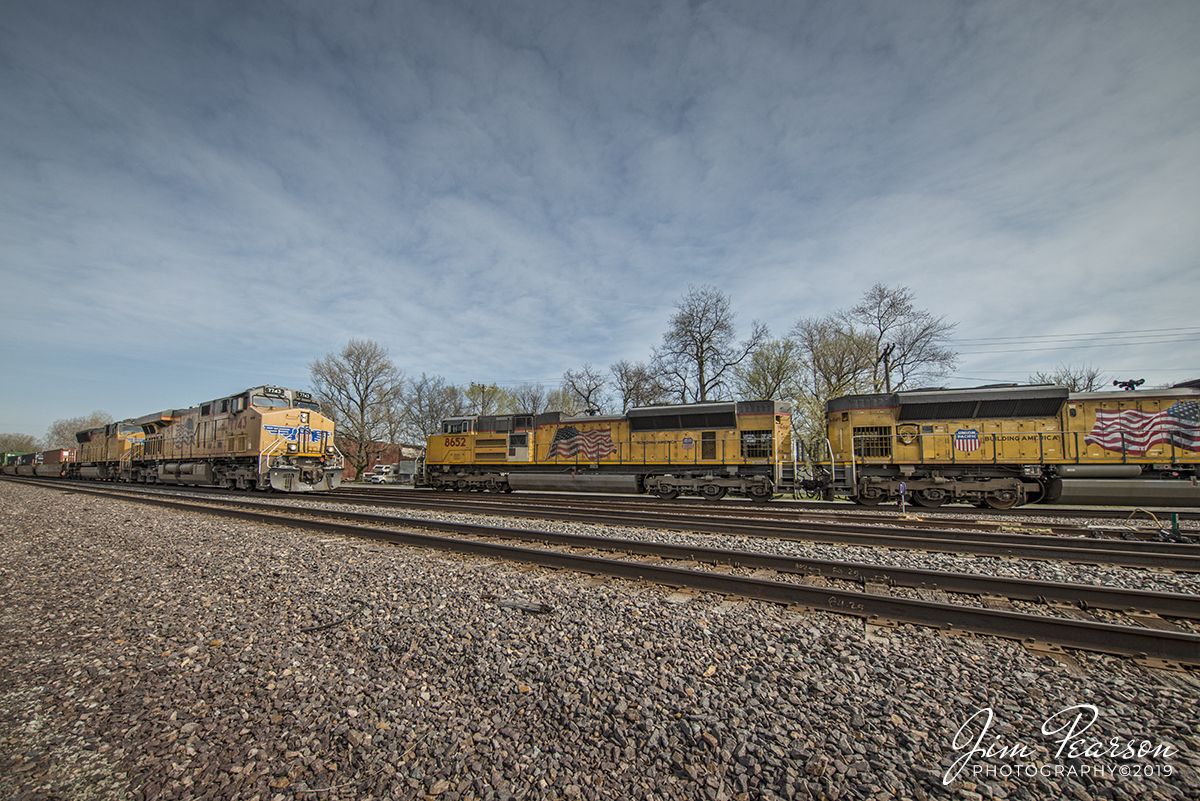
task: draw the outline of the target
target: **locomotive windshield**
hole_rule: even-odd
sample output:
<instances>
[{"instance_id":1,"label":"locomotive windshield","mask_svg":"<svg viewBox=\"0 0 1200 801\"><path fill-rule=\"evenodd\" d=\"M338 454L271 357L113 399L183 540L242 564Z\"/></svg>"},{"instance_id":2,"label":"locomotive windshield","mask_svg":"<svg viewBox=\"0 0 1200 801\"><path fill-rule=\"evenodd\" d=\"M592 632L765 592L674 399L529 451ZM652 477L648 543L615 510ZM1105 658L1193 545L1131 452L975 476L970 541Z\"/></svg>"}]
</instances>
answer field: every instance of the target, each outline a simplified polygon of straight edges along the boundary
<instances>
[{"instance_id":1,"label":"locomotive windshield","mask_svg":"<svg viewBox=\"0 0 1200 801\"><path fill-rule=\"evenodd\" d=\"M261 408L289 408L289 403L285 398L277 397L269 397L261 395L254 395L251 400L253 406Z\"/></svg>"}]
</instances>

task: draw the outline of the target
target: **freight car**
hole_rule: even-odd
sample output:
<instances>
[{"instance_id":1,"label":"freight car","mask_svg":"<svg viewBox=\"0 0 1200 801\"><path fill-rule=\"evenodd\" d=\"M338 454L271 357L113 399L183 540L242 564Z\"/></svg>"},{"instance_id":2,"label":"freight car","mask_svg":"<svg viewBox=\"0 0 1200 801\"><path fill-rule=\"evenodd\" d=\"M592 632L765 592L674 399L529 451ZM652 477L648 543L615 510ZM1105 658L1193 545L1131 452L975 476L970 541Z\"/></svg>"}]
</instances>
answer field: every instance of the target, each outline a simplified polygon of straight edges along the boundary
<instances>
[{"instance_id":1,"label":"freight car","mask_svg":"<svg viewBox=\"0 0 1200 801\"><path fill-rule=\"evenodd\" d=\"M55 449L49 451L21 454L10 453L6 454L0 473L12 476L43 477L66 477L74 452L68 449Z\"/></svg>"},{"instance_id":2,"label":"freight car","mask_svg":"<svg viewBox=\"0 0 1200 801\"><path fill-rule=\"evenodd\" d=\"M185 409L168 410L76 433L77 449L70 451L52 451L19 457L10 474L8 465L3 468L5 474L50 476L158 484L210 486L292 492L328 491L340 485L344 461L334 444L333 422L321 414L310 393L273 386L261 386Z\"/></svg>"},{"instance_id":3,"label":"freight car","mask_svg":"<svg viewBox=\"0 0 1200 801\"><path fill-rule=\"evenodd\" d=\"M936 507L948 501L965 501L994 508L1008 508L1030 502L1080 504L1200 506L1200 430L1197 423L1200 389L1191 382L1165 390L1073 393L1059 386L992 386L959 390L937 389L840 397L827 403L827 439L825 457L810 486L830 497L841 494L867 505L898 501L902 493L917 506Z\"/></svg>"},{"instance_id":4,"label":"freight car","mask_svg":"<svg viewBox=\"0 0 1200 801\"><path fill-rule=\"evenodd\" d=\"M620 415L570 416L559 413L451 417L443 421L441 433L427 439L425 461L417 476L417 485L446 490L549 490L655 494L666 500L691 493L716 502L728 494L747 496L756 502L768 502L780 486L790 485L794 471L790 406L782 401L752 401L636 407Z\"/></svg>"}]
</instances>

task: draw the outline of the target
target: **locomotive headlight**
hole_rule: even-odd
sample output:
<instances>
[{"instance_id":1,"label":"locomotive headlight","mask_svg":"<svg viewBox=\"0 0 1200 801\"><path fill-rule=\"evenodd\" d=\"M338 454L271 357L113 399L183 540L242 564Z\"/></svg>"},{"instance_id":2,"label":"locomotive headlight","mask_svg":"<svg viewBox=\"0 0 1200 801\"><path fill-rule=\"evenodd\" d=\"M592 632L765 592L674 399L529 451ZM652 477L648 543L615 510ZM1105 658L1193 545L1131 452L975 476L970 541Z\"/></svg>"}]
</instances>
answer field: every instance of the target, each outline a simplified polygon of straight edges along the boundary
<instances>
[{"instance_id":1,"label":"locomotive headlight","mask_svg":"<svg viewBox=\"0 0 1200 801\"><path fill-rule=\"evenodd\" d=\"M288 443L287 449L289 453L296 453L298 450L298 445L294 443Z\"/></svg>"},{"instance_id":2,"label":"locomotive headlight","mask_svg":"<svg viewBox=\"0 0 1200 801\"><path fill-rule=\"evenodd\" d=\"M301 423L307 425L309 421L309 412L303 410L300 414Z\"/></svg>"}]
</instances>

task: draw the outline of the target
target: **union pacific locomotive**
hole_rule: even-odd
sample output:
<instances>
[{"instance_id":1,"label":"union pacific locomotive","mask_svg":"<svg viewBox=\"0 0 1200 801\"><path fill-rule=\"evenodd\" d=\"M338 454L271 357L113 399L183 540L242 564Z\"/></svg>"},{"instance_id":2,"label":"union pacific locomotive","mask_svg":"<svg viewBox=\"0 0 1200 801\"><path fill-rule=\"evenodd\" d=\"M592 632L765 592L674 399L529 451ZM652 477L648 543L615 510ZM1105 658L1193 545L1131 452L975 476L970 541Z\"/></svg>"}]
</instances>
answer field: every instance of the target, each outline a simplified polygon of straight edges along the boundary
<instances>
[{"instance_id":1,"label":"union pacific locomotive","mask_svg":"<svg viewBox=\"0 0 1200 801\"><path fill-rule=\"evenodd\" d=\"M340 485L344 459L334 446L334 428L309 393L272 386L261 386L181 410L168 410L76 433L78 448L7 457L1 470L7 475L79 478L159 484L212 486L292 492L328 491Z\"/></svg>"},{"instance_id":2,"label":"union pacific locomotive","mask_svg":"<svg viewBox=\"0 0 1200 801\"><path fill-rule=\"evenodd\" d=\"M569 416L556 412L534 415L464 416L443 420L441 433L427 439L426 460L417 477L417 485L446 490L511 491L517 489L655 494L667 500L687 493L715 501L729 494L746 496L757 502L768 502L779 488L792 484L794 471L790 406L782 401L754 401L636 407L621 415Z\"/></svg>"},{"instance_id":3,"label":"union pacific locomotive","mask_svg":"<svg viewBox=\"0 0 1200 801\"><path fill-rule=\"evenodd\" d=\"M1079 504L1200 506L1200 468L1199 381L1163 390L1072 393L1059 386L1010 386L955 390L937 389L840 397L827 403L827 454L808 487L831 497L841 494L867 505L898 501L902 493L916 505L934 507L953 500L1004 509L1028 502Z\"/></svg>"}]
</instances>

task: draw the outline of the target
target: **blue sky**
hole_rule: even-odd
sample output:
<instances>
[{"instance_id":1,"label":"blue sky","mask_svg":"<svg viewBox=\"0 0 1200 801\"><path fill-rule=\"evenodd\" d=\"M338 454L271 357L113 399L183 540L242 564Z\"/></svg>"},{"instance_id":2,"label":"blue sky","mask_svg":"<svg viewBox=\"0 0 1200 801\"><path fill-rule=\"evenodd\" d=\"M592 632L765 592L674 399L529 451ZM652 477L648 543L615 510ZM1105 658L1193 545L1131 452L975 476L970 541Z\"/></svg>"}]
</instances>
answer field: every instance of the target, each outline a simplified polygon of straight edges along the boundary
<instances>
[{"instance_id":1,"label":"blue sky","mask_svg":"<svg viewBox=\"0 0 1200 801\"><path fill-rule=\"evenodd\" d=\"M439 374L454 382L556 383L565 369L647 358L688 284L711 284L730 294L742 334L756 318L782 336L797 319L852 306L874 282L911 287L919 305L954 322L961 365L947 386L1018 380L1066 362L1158 383L1200 378L1200 2L1148 2L613 2L106 2L9 0L0 9L0 300L5 339L0 364L0 431L42 435L53 420L102 409L120 418L195 403L259 383L308 387L310 362L356 338L377 340L409 375Z\"/></svg>"}]
</instances>

